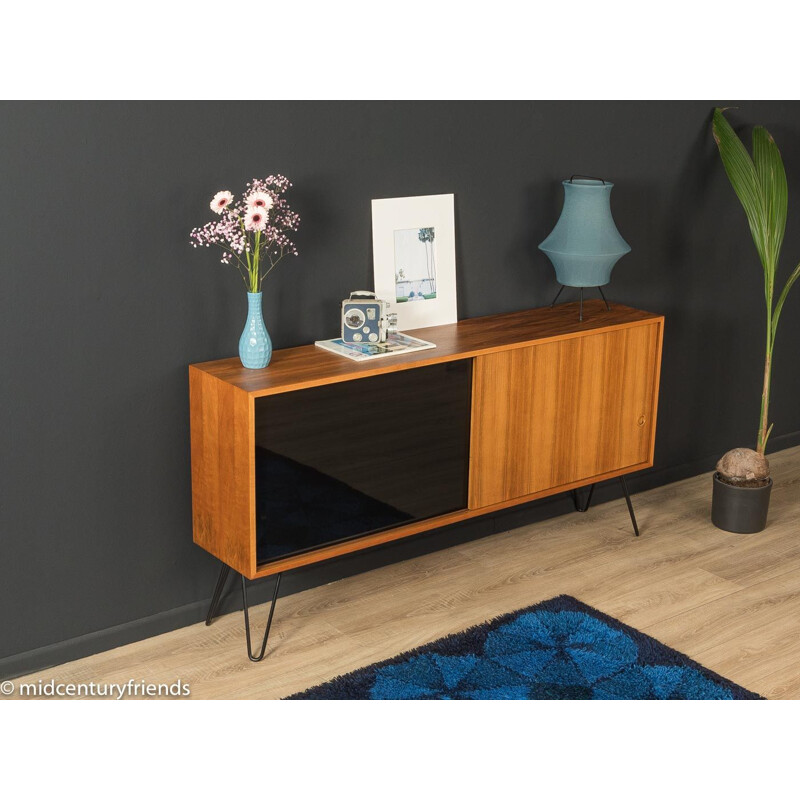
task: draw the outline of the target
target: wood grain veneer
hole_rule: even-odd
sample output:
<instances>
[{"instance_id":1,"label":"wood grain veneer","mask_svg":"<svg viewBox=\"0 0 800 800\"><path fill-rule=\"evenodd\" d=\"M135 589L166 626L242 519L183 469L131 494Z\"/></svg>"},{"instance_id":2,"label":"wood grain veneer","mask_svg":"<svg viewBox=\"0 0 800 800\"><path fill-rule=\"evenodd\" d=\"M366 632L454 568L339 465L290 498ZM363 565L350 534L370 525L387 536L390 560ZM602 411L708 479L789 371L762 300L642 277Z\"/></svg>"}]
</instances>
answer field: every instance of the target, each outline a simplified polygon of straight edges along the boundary
<instances>
[{"instance_id":1,"label":"wood grain veneer","mask_svg":"<svg viewBox=\"0 0 800 800\"><path fill-rule=\"evenodd\" d=\"M253 401L246 393L199 370L190 368L189 378L190 384L191 454L193 533L194 542L244 575L252 575L255 569L255 503L254 490L255 452L253 444Z\"/></svg>"},{"instance_id":2,"label":"wood grain veneer","mask_svg":"<svg viewBox=\"0 0 800 800\"><path fill-rule=\"evenodd\" d=\"M660 320L642 325L489 354L475 358L473 398L470 485L470 509L479 508L631 467L642 468L651 465L654 426L657 361L661 336Z\"/></svg>"}]
</instances>

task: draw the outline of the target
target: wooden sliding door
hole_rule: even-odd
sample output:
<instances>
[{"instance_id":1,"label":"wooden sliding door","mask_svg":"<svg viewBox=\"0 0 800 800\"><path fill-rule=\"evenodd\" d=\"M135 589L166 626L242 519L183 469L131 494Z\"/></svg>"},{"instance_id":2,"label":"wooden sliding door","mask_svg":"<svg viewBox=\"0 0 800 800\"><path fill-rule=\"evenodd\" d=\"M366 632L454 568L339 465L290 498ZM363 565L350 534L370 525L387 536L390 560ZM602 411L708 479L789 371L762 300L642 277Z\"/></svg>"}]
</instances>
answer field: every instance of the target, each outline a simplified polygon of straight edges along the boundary
<instances>
[{"instance_id":1,"label":"wooden sliding door","mask_svg":"<svg viewBox=\"0 0 800 800\"><path fill-rule=\"evenodd\" d=\"M637 465L641 467L651 465L662 326L657 322L509 350L476 357L474 368L469 508L480 508L554 488Z\"/></svg>"}]
</instances>

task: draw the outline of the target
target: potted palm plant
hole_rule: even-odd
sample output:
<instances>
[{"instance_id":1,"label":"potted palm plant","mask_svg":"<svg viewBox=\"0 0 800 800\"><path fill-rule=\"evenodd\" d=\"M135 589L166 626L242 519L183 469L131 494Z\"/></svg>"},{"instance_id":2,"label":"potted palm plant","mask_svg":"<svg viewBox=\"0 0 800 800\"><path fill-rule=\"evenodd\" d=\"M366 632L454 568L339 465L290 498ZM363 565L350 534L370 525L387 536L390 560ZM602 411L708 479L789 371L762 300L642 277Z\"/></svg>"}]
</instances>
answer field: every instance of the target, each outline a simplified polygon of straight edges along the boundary
<instances>
[{"instance_id":1,"label":"potted palm plant","mask_svg":"<svg viewBox=\"0 0 800 800\"><path fill-rule=\"evenodd\" d=\"M723 530L740 533L754 533L765 529L772 483L765 451L772 426L769 422L769 409L773 351L778 323L789 291L800 275L800 263L790 274L774 302L777 267L786 225L788 198L787 181L780 153L772 137L764 127L755 126L752 136L752 158L724 115L726 109L716 108L713 117L712 130L726 173L745 212L764 275L764 291L766 307L766 341L761 408L755 451L748 448L737 448L728 452L718 461L713 478L712 522Z\"/></svg>"}]
</instances>

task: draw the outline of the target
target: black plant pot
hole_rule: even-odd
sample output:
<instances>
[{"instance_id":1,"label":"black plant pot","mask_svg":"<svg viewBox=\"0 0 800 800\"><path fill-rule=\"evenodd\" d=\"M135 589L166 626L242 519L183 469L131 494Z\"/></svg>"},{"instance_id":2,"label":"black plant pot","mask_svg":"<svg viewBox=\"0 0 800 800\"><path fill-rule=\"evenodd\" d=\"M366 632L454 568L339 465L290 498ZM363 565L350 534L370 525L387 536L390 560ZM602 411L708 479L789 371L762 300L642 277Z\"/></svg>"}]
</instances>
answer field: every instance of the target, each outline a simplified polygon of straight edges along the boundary
<instances>
[{"instance_id":1,"label":"black plant pot","mask_svg":"<svg viewBox=\"0 0 800 800\"><path fill-rule=\"evenodd\" d=\"M771 477L765 487L739 487L728 484L720 480L716 471L713 476L712 513L711 517L714 525L723 530L736 533L758 533L766 528L771 489L773 484Z\"/></svg>"}]
</instances>

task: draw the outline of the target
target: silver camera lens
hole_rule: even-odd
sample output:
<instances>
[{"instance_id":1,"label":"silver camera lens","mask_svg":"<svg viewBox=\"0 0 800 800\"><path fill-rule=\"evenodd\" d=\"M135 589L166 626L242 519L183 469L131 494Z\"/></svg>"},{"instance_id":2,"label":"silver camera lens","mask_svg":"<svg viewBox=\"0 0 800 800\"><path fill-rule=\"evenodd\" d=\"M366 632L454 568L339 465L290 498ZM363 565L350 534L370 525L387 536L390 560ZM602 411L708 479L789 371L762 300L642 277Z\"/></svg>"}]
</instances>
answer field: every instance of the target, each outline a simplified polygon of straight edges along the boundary
<instances>
[{"instance_id":1,"label":"silver camera lens","mask_svg":"<svg viewBox=\"0 0 800 800\"><path fill-rule=\"evenodd\" d=\"M352 308L347 311L344 317L344 322L346 326L352 329L359 329L365 325L365 315L360 309Z\"/></svg>"}]
</instances>

